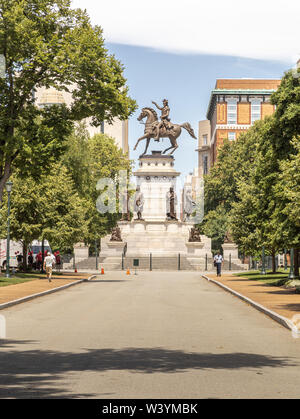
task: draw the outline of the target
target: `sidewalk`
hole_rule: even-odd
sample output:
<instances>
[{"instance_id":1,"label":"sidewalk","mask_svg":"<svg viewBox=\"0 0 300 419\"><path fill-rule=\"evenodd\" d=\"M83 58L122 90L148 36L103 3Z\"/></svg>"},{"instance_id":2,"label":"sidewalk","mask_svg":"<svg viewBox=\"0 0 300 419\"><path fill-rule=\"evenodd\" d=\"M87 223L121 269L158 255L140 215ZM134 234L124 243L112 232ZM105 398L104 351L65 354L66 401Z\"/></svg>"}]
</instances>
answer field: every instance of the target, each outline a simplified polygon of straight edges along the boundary
<instances>
[{"instance_id":1,"label":"sidewalk","mask_svg":"<svg viewBox=\"0 0 300 419\"><path fill-rule=\"evenodd\" d=\"M48 282L47 278L43 279L36 279L18 284L3 286L5 287L0 287L0 304L6 303L23 298L36 294L56 289L62 286L70 284L78 281L79 280L86 279L90 276L83 273L75 274L77 273L65 274L57 276L54 274L52 278L52 282Z\"/></svg>"},{"instance_id":2,"label":"sidewalk","mask_svg":"<svg viewBox=\"0 0 300 419\"><path fill-rule=\"evenodd\" d=\"M291 320L293 316L300 313L300 294L295 294L294 290L277 287L264 284L258 281L245 279L229 274L223 274L220 278L215 274L204 274L209 278L214 280L220 283L257 303L278 314Z\"/></svg>"}]
</instances>

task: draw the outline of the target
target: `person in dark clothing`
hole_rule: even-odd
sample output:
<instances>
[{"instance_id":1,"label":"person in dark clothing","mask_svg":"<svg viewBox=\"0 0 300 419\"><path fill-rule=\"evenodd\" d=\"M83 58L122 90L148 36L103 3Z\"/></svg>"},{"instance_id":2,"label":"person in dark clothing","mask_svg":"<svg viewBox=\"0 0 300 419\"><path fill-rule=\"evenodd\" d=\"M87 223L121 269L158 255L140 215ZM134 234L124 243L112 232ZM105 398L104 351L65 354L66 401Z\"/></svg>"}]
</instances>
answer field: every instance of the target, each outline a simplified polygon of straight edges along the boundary
<instances>
[{"instance_id":1,"label":"person in dark clothing","mask_svg":"<svg viewBox=\"0 0 300 419\"><path fill-rule=\"evenodd\" d=\"M221 275L221 269L223 261L223 258L219 251L215 256L214 259L214 265L216 266L217 270L217 276L220 277Z\"/></svg>"}]
</instances>

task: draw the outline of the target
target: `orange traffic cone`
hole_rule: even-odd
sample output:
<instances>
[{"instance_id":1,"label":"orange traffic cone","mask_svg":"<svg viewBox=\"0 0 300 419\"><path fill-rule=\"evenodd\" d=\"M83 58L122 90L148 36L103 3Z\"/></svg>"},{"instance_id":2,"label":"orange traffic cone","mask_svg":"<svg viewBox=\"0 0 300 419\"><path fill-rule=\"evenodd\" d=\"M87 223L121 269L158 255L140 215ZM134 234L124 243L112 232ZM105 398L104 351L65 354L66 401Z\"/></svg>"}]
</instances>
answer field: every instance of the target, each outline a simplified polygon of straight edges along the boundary
<instances>
[{"instance_id":1,"label":"orange traffic cone","mask_svg":"<svg viewBox=\"0 0 300 419\"><path fill-rule=\"evenodd\" d=\"M129 268L127 268L126 275L130 275L130 272Z\"/></svg>"},{"instance_id":2,"label":"orange traffic cone","mask_svg":"<svg viewBox=\"0 0 300 419\"><path fill-rule=\"evenodd\" d=\"M104 268L102 266L101 271L101 275L105 274L104 273Z\"/></svg>"}]
</instances>

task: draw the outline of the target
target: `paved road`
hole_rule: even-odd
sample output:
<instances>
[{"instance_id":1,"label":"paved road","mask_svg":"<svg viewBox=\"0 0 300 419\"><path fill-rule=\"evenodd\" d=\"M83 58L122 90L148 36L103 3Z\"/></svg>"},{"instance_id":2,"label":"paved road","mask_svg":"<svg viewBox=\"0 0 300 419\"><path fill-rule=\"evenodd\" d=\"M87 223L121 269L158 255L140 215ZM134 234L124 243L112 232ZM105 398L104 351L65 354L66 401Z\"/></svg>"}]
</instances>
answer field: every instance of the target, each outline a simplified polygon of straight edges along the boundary
<instances>
[{"instance_id":1,"label":"paved road","mask_svg":"<svg viewBox=\"0 0 300 419\"><path fill-rule=\"evenodd\" d=\"M56 398L227 398L300 397L300 339L294 339L289 331L226 292L200 278L199 273L160 273L150 272L128 277L123 273L105 274L102 282L84 283L70 289L1 311L7 321L7 339L0 341L0 397L23 398L37 397Z\"/></svg>"}]
</instances>

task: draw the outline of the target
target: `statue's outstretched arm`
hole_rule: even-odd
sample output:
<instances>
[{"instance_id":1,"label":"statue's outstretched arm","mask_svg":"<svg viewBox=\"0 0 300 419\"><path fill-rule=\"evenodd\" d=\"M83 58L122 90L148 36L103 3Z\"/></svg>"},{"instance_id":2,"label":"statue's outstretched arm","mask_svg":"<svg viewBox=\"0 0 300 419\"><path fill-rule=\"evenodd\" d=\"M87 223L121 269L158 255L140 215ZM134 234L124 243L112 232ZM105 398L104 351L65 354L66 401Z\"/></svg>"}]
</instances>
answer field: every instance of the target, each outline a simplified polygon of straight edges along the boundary
<instances>
[{"instance_id":1,"label":"statue's outstretched arm","mask_svg":"<svg viewBox=\"0 0 300 419\"><path fill-rule=\"evenodd\" d=\"M152 101L153 104L160 110L164 109L158 105L155 101Z\"/></svg>"}]
</instances>

